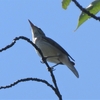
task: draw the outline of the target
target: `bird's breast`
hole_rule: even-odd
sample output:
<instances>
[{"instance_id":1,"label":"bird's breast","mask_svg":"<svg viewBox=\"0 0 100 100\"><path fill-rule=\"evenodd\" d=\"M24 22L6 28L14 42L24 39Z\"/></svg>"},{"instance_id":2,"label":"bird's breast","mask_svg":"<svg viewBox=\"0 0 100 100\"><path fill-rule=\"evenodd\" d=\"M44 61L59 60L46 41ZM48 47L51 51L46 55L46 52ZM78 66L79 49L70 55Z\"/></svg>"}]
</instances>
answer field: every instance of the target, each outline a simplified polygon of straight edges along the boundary
<instances>
[{"instance_id":1,"label":"bird's breast","mask_svg":"<svg viewBox=\"0 0 100 100\"><path fill-rule=\"evenodd\" d=\"M35 42L34 42L39 49L40 47L40 49L42 52L44 57L48 57L48 59L47 60L54 63L59 63L60 61L59 60L59 56L61 56L61 52L56 48L52 45L54 44L51 45L51 44L47 42L42 40L42 38L37 38L39 39L35 38ZM39 52L37 50L38 55L40 56Z\"/></svg>"}]
</instances>

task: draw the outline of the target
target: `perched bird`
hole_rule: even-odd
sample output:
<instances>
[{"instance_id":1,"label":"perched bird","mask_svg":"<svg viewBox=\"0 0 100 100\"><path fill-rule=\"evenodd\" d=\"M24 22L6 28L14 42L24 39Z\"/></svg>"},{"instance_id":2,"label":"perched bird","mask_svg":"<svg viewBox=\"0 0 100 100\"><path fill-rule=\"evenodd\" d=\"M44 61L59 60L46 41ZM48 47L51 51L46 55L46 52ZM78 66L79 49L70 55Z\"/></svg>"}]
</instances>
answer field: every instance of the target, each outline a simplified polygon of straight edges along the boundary
<instances>
[{"instance_id":1,"label":"perched bird","mask_svg":"<svg viewBox=\"0 0 100 100\"><path fill-rule=\"evenodd\" d=\"M65 65L75 74L78 79L79 77L79 75L77 71L74 66L75 65L74 60L60 45L56 42L50 38L46 37L45 33L39 28L33 24L30 20L28 20L30 24L32 32L32 38L33 42L42 52L44 57L47 57L47 61L57 64L61 64ZM39 56L41 56L38 51L37 52Z\"/></svg>"}]
</instances>

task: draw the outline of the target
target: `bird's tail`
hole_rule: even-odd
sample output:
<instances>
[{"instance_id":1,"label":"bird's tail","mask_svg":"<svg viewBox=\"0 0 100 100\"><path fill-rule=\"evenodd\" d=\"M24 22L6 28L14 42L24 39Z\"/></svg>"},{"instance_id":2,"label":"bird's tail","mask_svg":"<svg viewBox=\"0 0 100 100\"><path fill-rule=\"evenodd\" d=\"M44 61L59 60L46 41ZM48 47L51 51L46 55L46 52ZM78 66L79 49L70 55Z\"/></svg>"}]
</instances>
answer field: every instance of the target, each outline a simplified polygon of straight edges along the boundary
<instances>
[{"instance_id":1,"label":"bird's tail","mask_svg":"<svg viewBox=\"0 0 100 100\"><path fill-rule=\"evenodd\" d=\"M78 72L74 66L76 64L74 62L70 61L70 60L69 58L69 62L65 62L65 65L74 73L77 78L79 78L79 76Z\"/></svg>"}]
</instances>

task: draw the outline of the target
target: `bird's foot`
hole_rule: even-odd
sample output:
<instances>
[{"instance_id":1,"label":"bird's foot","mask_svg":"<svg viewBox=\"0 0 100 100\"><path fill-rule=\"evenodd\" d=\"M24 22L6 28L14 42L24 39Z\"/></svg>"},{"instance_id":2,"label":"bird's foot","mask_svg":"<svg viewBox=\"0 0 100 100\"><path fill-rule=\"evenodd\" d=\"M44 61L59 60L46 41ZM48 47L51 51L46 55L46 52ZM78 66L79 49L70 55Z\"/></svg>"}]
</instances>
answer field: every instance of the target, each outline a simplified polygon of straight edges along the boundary
<instances>
[{"instance_id":1,"label":"bird's foot","mask_svg":"<svg viewBox=\"0 0 100 100\"><path fill-rule=\"evenodd\" d=\"M55 67L60 64L62 63L58 63L54 65L55 66L50 67L52 71L55 71L56 70Z\"/></svg>"},{"instance_id":2,"label":"bird's foot","mask_svg":"<svg viewBox=\"0 0 100 100\"><path fill-rule=\"evenodd\" d=\"M55 67L50 67L49 66L48 71L54 71L57 70L53 68Z\"/></svg>"}]
</instances>

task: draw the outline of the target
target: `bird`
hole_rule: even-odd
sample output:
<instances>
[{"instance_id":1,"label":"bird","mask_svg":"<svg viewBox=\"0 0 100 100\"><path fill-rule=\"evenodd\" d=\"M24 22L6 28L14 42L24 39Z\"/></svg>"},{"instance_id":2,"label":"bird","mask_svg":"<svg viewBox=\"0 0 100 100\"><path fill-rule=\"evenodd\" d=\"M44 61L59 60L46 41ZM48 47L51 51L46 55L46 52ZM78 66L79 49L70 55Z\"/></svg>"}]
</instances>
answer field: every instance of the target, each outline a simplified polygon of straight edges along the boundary
<instances>
[{"instance_id":1,"label":"bird","mask_svg":"<svg viewBox=\"0 0 100 100\"><path fill-rule=\"evenodd\" d=\"M32 41L41 51L44 57L47 57L46 61L47 60L49 62L50 62L54 63L58 65L59 64L66 65L74 74L78 79L79 77L79 76L78 72L74 66L75 66L75 60L69 55L67 51L56 42L52 39L46 36L44 32L43 33L42 29L36 26L28 19L29 23L31 27L32 37ZM36 50L37 54L41 57L40 53Z\"/></svg>"}]
</instances>

